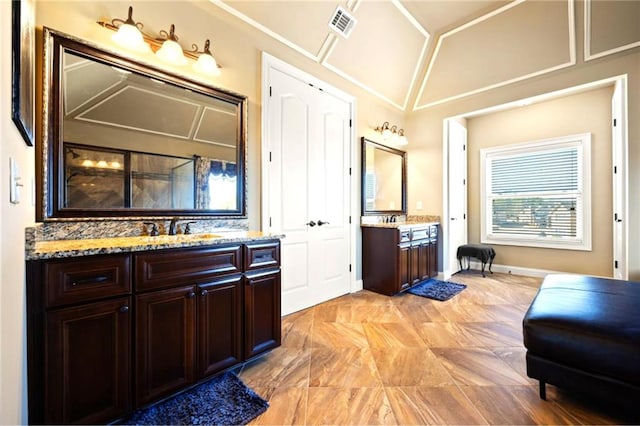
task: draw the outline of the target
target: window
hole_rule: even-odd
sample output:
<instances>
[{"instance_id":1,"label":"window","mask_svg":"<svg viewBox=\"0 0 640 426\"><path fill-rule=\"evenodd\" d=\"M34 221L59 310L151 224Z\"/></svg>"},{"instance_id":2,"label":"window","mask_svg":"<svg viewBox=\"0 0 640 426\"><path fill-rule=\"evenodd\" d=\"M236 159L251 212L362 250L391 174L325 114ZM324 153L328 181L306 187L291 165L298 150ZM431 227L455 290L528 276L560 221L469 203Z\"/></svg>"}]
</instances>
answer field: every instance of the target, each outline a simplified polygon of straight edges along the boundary
<instances>
[{"instance_id":1,"label":"window","mask_svg":"<svg viewBox=\"0 0 640 426\"><path fill-rule=\"evenodd\" d=\"M591 250L590 159L590 133L582 134L529 143L482 149L480 153L481 167L481 201L482 205L481 242L511 245L572 249L579 250Z\"/></svg>"}]
</instances>

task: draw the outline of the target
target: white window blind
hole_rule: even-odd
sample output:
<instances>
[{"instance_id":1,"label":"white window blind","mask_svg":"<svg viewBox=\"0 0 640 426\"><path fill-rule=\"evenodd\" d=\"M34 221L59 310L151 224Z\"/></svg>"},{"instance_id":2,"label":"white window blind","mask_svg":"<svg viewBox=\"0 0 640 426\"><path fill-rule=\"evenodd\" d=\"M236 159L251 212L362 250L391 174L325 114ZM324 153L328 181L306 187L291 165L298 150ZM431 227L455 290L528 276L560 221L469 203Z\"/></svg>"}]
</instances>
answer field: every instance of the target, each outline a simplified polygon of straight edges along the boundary
<instances>
[{"instance_id":1,"label":"white window blind","mask_svg":"<svg viewBox=\"0 0 640 426\"><path fill-rule=\"evenodd\" d=\"M530 143L482 150L481 157L483 172L483 241L504 244L585 249L590 249L589 181L589 147L589 135L585 134Z\"/></svg>"}]
</instances>

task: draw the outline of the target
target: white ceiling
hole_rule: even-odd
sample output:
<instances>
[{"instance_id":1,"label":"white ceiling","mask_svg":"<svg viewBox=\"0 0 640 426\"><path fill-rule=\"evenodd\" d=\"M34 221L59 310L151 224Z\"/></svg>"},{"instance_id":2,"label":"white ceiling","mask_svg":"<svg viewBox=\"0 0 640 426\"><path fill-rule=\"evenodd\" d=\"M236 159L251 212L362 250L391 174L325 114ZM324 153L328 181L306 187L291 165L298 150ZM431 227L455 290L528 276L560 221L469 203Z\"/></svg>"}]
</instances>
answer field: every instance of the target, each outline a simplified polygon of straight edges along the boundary
<instances>
[{"instance_id":1,"label":"white ceiling","mask_svg":"<svg viewBox=\"0 0 640 426\"><path fill-rule=\"evenodd\" d=\"M410 108L424 73L426 62L434 41L440 34L505 5L508 1L482 0L465 1L455 0L422 0L418 1L382 0L366 0L342 2L328 0L322 1L260 1L212 0L213 3L323 65L401 110ZM354 16L357 22L350 36L346 39L330 30L327 23L338 5L344 7Z\"/></svg>"},{"instance_id":2,"label":"white ceiling","mask_svg":"<svg viewBox=\"0 0 640 426\"><path fill-rule=\"evenodd\" d=\"M351 0L344 2L332 0L208 0L214 4L307 57L319 63L398 109L405 111L422 109L575 65L576 61L576 43L576 19L584 19L586 46L613 45L611 53L640 45L638 20L640 16L640 2L585 0L584 7L588 13L577 16L575 0L540 1L536 0L497 1L493 0ZM345 8L358 21L347 39L330 30L327 23L338 6ZM586 48L585 60L589 60L590 49Z\"/></svg>"}]
</instances>

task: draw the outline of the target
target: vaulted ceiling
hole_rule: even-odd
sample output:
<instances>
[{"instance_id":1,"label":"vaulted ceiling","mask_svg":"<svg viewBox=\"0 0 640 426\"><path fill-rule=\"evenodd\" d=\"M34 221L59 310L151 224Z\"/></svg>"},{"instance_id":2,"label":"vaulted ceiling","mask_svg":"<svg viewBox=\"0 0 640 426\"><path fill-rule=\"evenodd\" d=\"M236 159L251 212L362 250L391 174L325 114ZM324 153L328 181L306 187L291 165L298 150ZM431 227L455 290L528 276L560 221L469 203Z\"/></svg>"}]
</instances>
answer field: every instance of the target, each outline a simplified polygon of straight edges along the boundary
<instances>
[{"instance_id":1,"label":"vaulted ceiling","mask_svg":"<svg viewBox=\"0 0 640 426\"><path fill-rule=\"evenodd\" d=\"M214 4L371 93L396 108L406 111L422 109L564 68L576 64L576 13L574 0L539 1L533 0L500 1L490 0L349 0L345 3L333 0L259 1L209 0ZM599 44L636 47L640 41L640 1L614 1L598 2L586 0L585 60L591 47ZM347 38L333 31L328 24L339 6L356 22ZM592 42L597 35L600 41Z\"/></svg>"}]
</instances>

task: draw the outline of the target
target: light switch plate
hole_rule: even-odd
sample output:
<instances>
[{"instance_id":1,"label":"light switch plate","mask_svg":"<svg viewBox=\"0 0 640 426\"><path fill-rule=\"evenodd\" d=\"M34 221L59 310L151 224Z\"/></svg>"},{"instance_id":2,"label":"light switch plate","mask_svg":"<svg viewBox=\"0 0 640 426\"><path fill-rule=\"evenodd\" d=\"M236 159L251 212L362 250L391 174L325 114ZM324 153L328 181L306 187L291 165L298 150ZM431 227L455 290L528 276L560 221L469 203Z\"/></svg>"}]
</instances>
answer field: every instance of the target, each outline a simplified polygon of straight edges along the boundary
<instances>
[{"instance_id":1,"label":"light switch plate","mask_svg":"<svg viewBox=\"0 0 640 426\"><path fill-rule=\"evenodd\" d=\"M416 204L416 209L418 210L422 210L423 206L423 205L422 201L417 201Z\"/></svg>"},{"instance_id":2,"label":"light switch plate","mask_svg":"<svg viewBox=\"0 0 640 426\"><path fill-rule=\"evenodd\" d=\"M10 163L9 168L10 174L9 178L10 186L10 202L14 204L20 204L20 187L24 186L20 182L20 173L19 168L16 161L11 157L8 158Z\"/></svg>"}]
</instances>

